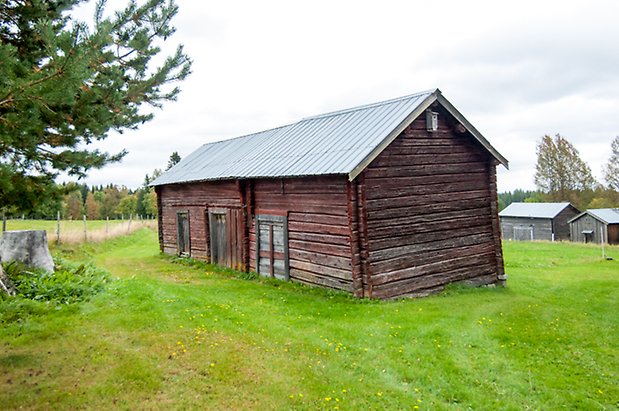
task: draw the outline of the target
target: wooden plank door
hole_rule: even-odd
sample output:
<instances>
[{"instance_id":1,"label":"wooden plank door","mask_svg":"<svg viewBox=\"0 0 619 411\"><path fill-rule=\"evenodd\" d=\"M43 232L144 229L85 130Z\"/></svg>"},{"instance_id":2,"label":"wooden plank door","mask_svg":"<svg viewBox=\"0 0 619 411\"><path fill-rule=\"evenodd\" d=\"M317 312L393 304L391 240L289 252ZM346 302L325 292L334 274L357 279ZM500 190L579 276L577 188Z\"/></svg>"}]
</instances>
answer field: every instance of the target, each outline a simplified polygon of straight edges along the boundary
<instances>
[{"instance_id":1,"label":"wooden plank door","mask_svg":"<svg viewBox=\"0 0 619 411\"><path fill-rule=\"evenodd\" d=\"M243 269L242 259L243 251L243 233L240 210L228 208L217 208L209 211L210 252L211 256L211 263L239 270Z\"/></svg>"},{"instance_id":2,"label":"wooden plank door","mask_svg":"<svg viewBox=\"0 0 619 411\"><path fill-rule=\"evenodd\" d=\"M177 250L179 256L190 256L190 238L189 221L189 217L188 212L184 211L185 212L177 212Z\"/></svg>"},{"instance_id":3,"label":"wooden plank door","mask_svg":"<svg viewBox=\"0 0 619 411\"><path fill-rule=\"evenodd\" d=\"M214 212L209 212L209 218L211 257L211 263L219 265L225 265L227 256L226 249L227 240L226 231L226 213Z\"/></svg>"},{"instance_id":4,"label":"wooden plank door","mask_svg":"<svg viewBox=\"0 0 619 411\"><path fill-rule=\"evenodd\" d=\"M256 271L261 275L289 280L288 252L288 241L287 218L283 216L258 215L256 224L257 230L256 243Z\"/></svg>"}]
</instances>

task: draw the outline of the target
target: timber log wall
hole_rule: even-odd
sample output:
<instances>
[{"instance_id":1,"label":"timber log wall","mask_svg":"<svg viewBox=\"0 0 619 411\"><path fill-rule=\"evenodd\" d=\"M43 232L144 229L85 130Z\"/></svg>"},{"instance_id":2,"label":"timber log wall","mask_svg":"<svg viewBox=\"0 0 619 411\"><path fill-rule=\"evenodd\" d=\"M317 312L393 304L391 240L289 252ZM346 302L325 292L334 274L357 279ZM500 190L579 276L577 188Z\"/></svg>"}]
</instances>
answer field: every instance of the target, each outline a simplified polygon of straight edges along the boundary
<instances>
[{"instance_id":1,"label":"timber log wall","mask_svg":"<svg viewBox=\"0 0 619 411\"><path fill-rule=\"evenodd\" d=\"M442 288L447 283L466 280L476 284L495 283L503 267L499 236L496 212L495 174L495 163L472 138L456 134L448 124L446 112L440 114L438 131L427 132L425 119L417 119L364 170L367 212L367 228L372 296L382 298L410 295L423 295Z\"/></svg>"},{"instance_id":2,"label":"timber log wall","mask_svg":"<svg viewBox=\"0 0 619 411\"><path fill-rule=\"evenodd\" d=\"M290 278L299 282L349 291L353 291L352 282L349 229L346 199L346 178L340 176L324 177L281 179L269 179L253 180L253 214L283 214L288 216L288 237ZM253 218L249 233L249 264L252 271L256 269L255 257L256 253L255 218Z\"/></svg>"},{"instance_id":3,"label":"timber log wall","mask_svg":"<svg viewBox=\"0 0 619 411\"><path fill-rule=\"evenodd\" d=\"M165 185L160 187L161 209L161 231L162 251L169 254L177 254L177 224L176 216L177 212L187 211L189 217L190 239L190 253L191 257L209 261L209 253L206 214L207 207L226 207L241 208L241 199L235 181L213 181L215 182L186 184Z\"/></svg>"}]
</instances>

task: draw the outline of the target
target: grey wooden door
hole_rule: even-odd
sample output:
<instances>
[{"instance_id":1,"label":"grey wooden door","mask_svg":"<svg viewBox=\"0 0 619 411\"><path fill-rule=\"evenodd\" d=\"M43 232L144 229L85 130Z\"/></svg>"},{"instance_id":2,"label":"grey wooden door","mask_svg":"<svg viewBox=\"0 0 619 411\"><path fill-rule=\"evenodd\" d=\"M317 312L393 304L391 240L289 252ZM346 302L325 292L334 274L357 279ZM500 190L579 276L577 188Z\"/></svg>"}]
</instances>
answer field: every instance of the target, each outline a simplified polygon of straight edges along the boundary
<instances>
[{"instance_id":1,"label":"grey wooden door","mask_svg":"<svg viewBox=\"0 0 619 411\"><path fill-rule=\"evenodd\" d=\"M241 213L239 209L222 209L218 208L209 211L209 225L210 245L211 263L239 270L243 270L243 242L244 234L241 218Z\"/></svg>"},{"instance_id":2,"label":"grey wooden door","mask_svg":"<svg viewBox=\"0 0 619 411\"><path fill-rule=\"evenodd\" d=\"M190 238L189 219L188 212L177 212L177 250L179 256L190 256Z\"/></svg>"},{"instance_id":3,"label":"grey wooden door","mask_svg":"<svg viewBox=\"0 0 619 411\"><path fill-rule=\"evenodd\" d=\"M256 226L257 230L256 259L256 271L262 275L288 280L289 278L288 253L288 243L287 220L286 216L258 215Z\"/></svg>"},{"instance_id":4,"label":"grey wooden door","mask_svg":"<svg viewBox=\"0 0 619 411\"><path fill-rule=\"evenodd\" d=\"M514 226L513 228L514 232L513 239L519 241L532 241L534 238L534 230L533 226Z\"/></svg>"},{"instance_id":5,"label":"grey wooden door","mask_svg":"<svg viewBox=\"0 0 619 411\"><path fill-rule=\"evenodd\" d=\"M227 257L226 252L226 244L227 240L226 229L226 213L210 213L209 216L210 238L211 252L211 263L219 265L226 265L226 261Z\"/></svg>"}]
</instances>

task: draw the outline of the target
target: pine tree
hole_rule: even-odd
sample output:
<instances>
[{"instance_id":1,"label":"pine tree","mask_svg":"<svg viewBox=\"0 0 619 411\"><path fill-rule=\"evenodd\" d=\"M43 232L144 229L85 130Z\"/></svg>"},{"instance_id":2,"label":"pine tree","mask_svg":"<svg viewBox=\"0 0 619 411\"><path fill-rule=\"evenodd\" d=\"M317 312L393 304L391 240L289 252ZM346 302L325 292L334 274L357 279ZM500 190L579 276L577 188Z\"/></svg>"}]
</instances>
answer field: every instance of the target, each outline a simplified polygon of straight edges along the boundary
<instances>
[{"instance_id":1,"label":"pine tree","mask_svg":"<svg viewBox=\"0 0 619 411\"><path fill-rule=\"evenodd\" d=\"M23 211L31 210L40 199L62 193L52 181L62 171L79 178L85 176L89 170L120 160L127 152L109 153L89 148L89 143L106 138L110 130L121 132L126 129L134 129L154 116L142 106L161 107L162 103L176 99L179 89L170 84L185 78L190 72L191 62L180 47L158 67L153 67L151 59L160 53L159 44L176 31L170 24L178 9L173 0L146 0L142 6L130 0L126 7L106 18L105 0L97 1L94 23L90 26L73 18L71 12L82 0L57 0L39 1L5 0L0 3L0 174L0 204Z\"/></svg>"},{"instance_id":2,"label":"pine tree","mask_svg":"<svg viewBox=\"0 0 619 411\"><path fill-rule=\"evenodd\" d=\"M172 168L172 167L180 162L181 158L178 152L174 151L170 156L170 157L167 164L166 171Z\"/></svg>"}]
</instances>

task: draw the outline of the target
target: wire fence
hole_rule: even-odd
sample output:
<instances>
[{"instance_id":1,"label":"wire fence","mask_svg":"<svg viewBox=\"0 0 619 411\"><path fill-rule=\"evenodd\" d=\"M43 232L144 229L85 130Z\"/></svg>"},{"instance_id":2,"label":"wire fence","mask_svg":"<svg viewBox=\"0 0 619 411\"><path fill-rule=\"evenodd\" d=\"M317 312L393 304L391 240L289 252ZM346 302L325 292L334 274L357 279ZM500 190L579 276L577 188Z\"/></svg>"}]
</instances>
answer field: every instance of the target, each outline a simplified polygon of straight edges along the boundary
<instances>
[{"instance_id":1,"label":"wire fence","mask_svg":"<svg viewBox=\"0 0 619 411\"><path fill-rule=\"evenodd\" d=\"M87 242L98 242L128 234L145 227L155 229L157 226L157 220L152 218L145 218L141 216L134 218L131 214L128 219L89 220L85 217L81 220L62 220L58 218L55 220L30 220L22 218L15 218L11 219L3 218L2 223L2 231L13 230L46 230L49 244L77 244Z\"/></svg>"}]
</instances>

